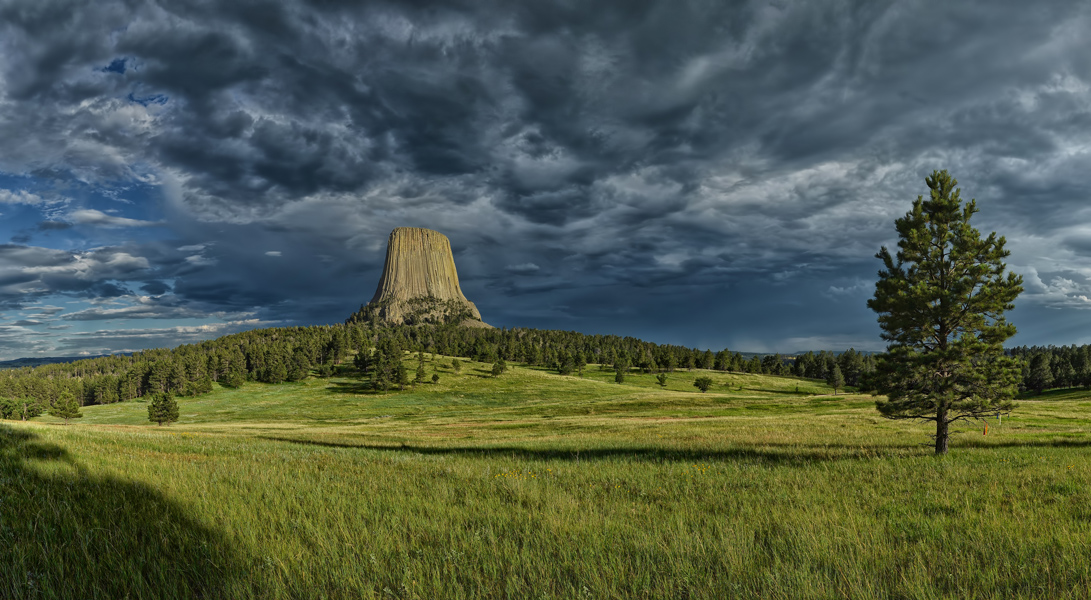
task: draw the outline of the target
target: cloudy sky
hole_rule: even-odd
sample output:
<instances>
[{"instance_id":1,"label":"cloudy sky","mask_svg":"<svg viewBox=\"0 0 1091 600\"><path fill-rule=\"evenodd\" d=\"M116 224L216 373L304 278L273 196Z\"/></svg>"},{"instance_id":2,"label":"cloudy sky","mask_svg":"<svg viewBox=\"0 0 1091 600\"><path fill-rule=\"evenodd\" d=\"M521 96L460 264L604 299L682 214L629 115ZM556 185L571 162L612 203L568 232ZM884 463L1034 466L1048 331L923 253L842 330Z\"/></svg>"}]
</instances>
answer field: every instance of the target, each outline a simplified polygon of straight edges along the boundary
<instances>
[{"instance_id":1,"label":"cloudy sky","mask_svg":"<svg viewBox=\"0 0 1091 600\"><path fill-rule=\"evenodd\" d=\"M1010 268L1024 275L1026 289L1010 316L1020 330L1012 344L1091 343L1091 31L1091 3L1075 1L875 2L678 0L399 2L332 0L0 0L0 358L101 353L180 344L253 327L339 322L371 297L379 279L387 235L396 225L435 228L450 237L464 290L490 324L632 335L659 342L738 350L882 349L874 316L866 307L879 265L874 252L895 240L893 220L907 211L933 169L949 169L981 209L975 224L1008 237Z\"/></svg>"}]
</instances>

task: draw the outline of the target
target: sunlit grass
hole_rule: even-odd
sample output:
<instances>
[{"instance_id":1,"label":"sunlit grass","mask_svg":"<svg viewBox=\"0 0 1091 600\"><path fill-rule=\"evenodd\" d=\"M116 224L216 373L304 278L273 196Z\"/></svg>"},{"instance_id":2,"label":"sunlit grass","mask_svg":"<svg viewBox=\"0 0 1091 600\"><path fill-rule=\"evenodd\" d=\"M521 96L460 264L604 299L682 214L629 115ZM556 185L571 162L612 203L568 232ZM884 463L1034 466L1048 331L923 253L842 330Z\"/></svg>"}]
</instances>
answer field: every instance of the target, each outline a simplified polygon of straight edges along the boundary
<instances>
[{"instance_id":1,"label":"sunlit grass","mask_svg":"<svg viewBox=\"0 0 1091 600\"><path fill-rule=\"evenodd\" d=\"M789 378L712 373L716 385L704 395L691 385L698 372L676 371L662 390L651 375L631 374L623 385L613 384L613 374L590 366L580 378L519 366L499 378L485 377L489 365L470 363L457 376L438 358L440 382L397 393L373 394L346 377L274 386L255 384L180 401L181 420L170 428L151 425L141 402L84 408L84 419L66 428L43 416L37 423L0 425L0 569L0 597L83 597L336 598L872 598L1083 598L1091 585L1091 428L1086 417L1091 396L1076 392L1058 399L1026 400L1005 420L956 425L949 457L931 457L927 426L881 419L870 396L835 394L823 384Z\"/></svg>"}]
</instances>

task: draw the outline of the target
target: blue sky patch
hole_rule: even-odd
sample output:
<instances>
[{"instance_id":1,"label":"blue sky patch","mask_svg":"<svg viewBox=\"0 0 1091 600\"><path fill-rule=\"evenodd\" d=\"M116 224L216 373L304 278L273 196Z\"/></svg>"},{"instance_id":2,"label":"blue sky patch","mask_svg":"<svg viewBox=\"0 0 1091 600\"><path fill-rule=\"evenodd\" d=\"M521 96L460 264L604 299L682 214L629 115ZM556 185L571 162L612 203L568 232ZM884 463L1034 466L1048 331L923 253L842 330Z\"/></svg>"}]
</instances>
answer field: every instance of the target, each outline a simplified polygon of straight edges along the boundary
<instances>
[{"instance_id":1,"label":"blue sky patch","mask_svg":"<svg viewBox=\"0 0 1091 600\"><path fill-rule=\"evenodd\" d=\"M103 72L115 73L120 74L124 74L126 70L126 58L116 58L108 65L99 69Z\"/></svg>"},{"instance_id":2,"label":"blue sky patch","mask_svg":"<svg viewBox=\"0 0 1091 600\"><path fill-rule=\"evenodd\" d=\"M127 99L131 102L146 107L150 105L162 105L168 103L169 98L166 94L153 94L146 96L136 96L135 93L129 93Z\"/></svg>"}]
</instances>

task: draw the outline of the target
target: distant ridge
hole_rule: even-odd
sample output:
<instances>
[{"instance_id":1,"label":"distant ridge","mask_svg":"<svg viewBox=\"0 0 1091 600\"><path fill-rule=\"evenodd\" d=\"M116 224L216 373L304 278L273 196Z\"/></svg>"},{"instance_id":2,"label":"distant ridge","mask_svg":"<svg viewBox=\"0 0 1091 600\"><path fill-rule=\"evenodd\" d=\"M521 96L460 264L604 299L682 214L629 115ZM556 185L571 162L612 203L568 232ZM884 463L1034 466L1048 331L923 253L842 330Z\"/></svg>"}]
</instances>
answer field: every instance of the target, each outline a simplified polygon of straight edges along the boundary
<instances>
[{"instance_id":1,"label":"distant ridge","mask_svg":"<svg viewBox=\"0 0 1091 600\"><path fill-rule=\"evenodd\" d=\"M96 355L92 356L56 357L22 358L12 360L0 361L0 369L11 369L29 367L34 367L51 364L69 363L81 360L91 359L104 357L109 355Z\"/></svg>"}]
</instances>

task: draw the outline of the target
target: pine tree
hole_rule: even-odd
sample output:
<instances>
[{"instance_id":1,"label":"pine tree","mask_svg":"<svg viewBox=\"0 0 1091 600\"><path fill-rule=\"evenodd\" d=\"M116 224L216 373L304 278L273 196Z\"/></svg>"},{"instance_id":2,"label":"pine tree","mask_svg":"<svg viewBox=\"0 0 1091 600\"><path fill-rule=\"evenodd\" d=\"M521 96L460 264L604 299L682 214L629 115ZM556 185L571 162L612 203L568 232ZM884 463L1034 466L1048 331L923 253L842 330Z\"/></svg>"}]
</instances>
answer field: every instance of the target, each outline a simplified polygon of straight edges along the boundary
<instances>
[{"instance_id":1,"label":"pine tree","mask_svg":"<svg viewBox=\"0 0 1091 600\"><path fill-rule=\"evenodd\" d=\"M196 395L200 395L212 392L214 387L211 376L206 373L194 383L193 389Z\"/></svg>"},{"instance_id":2,"label":"pine tree","mask_svg":"<svg viewBox=\"0 0 1091 600\"><path fill-rule=\"evenodd\" d=\"M221 385L231 388L239 388L245 383L246 377L245 373L239 365L232 364L228 369L226 373L221 377L220 381Z\"/></svg>"},{"instance_id":3,"label":"pine tree","mask_svg":"<svg viewBox=\"0 0 1091 600\"><path fill-rule=\"evenodd\" d=\"M661 373L656 376L656 381L661 387L665 387L667 384L668 377L665 373Z\"/></svg>"},{"instance_id":4,"label":"pine tree","mask_svg":"<svg viewBox=\"0 0 1091 600\"><path fill-rule=\"evenodd\" d=\"M177 402L172 394L168 392L158 392L153 394L148 405L148 417L149 421L154 422L161 426L165 423L168 424L177 421L179 417L179 410Z\"/></svg>"},{"instance_id":5,"label":"pine tree","mask_svg":"<svg viewBox=\"0 0 1091 600\"><path fill-rule=\"evenodd\" d=\"M42 412L42 405L37 400L31 399L22 399L18 405L20 409L19 413L21 420L26 421L30 418L38 417Z\"/></svg>"},{"instance_id":6,"label":"pine tree","mask_svg":"<svg viewBox=\"0 0 1091 600\"><path fill-rule=\"evenodd\" d=\"M400 390L404 390L409 383L408 372L403 363L399 360L395 367L395 380L398 385Z\"/></svg>"},{"instance_id":7,"label":"pine tree","mask_svg":"<svg viewBox=\"0 0 1091 600\"><path fill-rule=\"evenodd\" d=\"M826 383L833 388L835 395L838 391L838 389L844 386L845 380L839 365L835 364L827 376Z\"/></svg>"},{"instance_id":8,"label":"pine tree","mask_svg":"<svg viewBox=\"0 0 1091 600\"><path fill-rule=\"evenodd\" d=\"M985 239L969 222L978 209L974 200L963 206L956 180L945 171L934 172L926 179L931 198L918 197L909 213L895 222L899 238L896 260L884 246L876 256L884 262L869 308L877 312L883 339L889 342L887 352L878 359L873 385L889 399L877 401L878 411L887 418L927 420L936 422L935 454L947 453L950 423L963 419L974 419L1011 410L1020 372L1017 362L1003 353L1003 343L1017 331L1003 316L1022 289L1022 278L1005 270L1005 239L992 233Z\"/></svg>"},{"instance_id":9,"label":"pine tree","mask_svg":"<svg viewBox=\"0 0 1091 600\"><path fill-rule=\"evenodd\" d=\"M1027 384L1029 388L1035 390L1038 394L1052 386L1054 379L1050 365L1050 353L1042 352L1034 355L1030 362L1029 373L1027 380Z\"/></svg>"},{"instance_id":10,"label":"pine tree","mask_svg":"<svg viewBox=\"0 0 1091 600\"><path fill-rule=\"evenodd\" d=\"M80 410L80 405L71 391L63 390L54 405L49 411L50 415L55 417L64 419L64 424L67 425L70 419L80 418L83 416Z\"/></svg>"},{"instance_id":11,"label":"pine tree","mask_svg":"<svg viewBox=\"0 0 1091 600\"><path fill-rule=\"evenodd\" d=\"M417 355L418 361L418 365L415 374L415 383L422 383L426 376L426 371L424 366L425 362L425 358L424 354L423 349L418 349L418 353Z\"/></svg>"},{"instance_id":12,"label":"pine tree","mask_svg":"<svg viewBox=\"0 0 1091 600\"><path fill-rule=\"evenodd\" d=\"M558 374L563 375L570 375L573 371L573 363L574 361L570 355L566 352L562 352L557 358L556 367Z\"/></svg>"}]
</instances>

